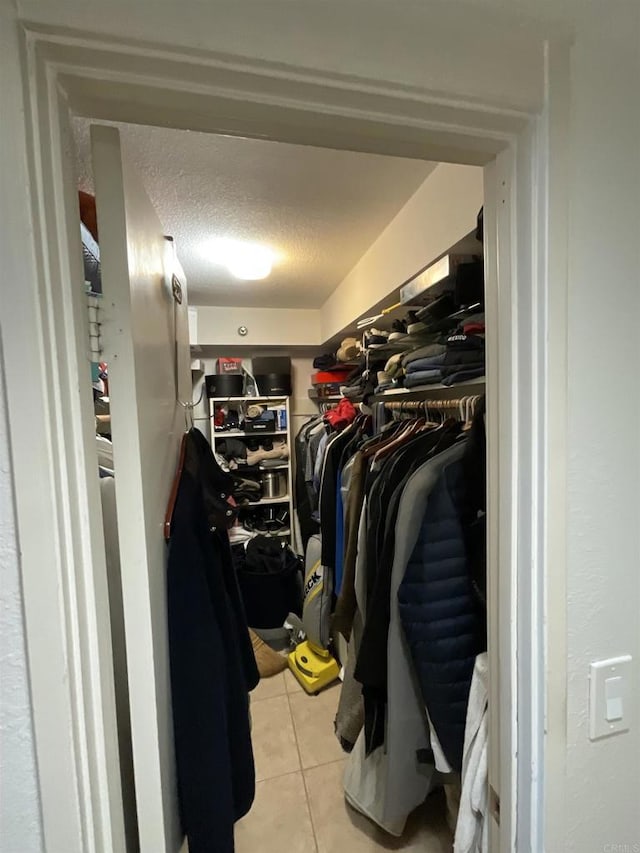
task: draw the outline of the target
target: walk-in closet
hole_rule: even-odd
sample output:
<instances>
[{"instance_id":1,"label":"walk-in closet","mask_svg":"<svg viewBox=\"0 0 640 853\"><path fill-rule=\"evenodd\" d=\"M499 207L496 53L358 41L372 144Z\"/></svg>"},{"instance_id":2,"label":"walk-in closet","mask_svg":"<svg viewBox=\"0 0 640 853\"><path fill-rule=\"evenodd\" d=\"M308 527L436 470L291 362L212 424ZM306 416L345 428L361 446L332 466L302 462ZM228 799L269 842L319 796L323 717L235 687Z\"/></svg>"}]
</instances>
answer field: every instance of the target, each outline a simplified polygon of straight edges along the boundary
<instances>
[{"instance_id":1,"label":"walk-in closet","mask_svg":"<svg viewBox=\"0 0 640 853\"><path fill-rule=\"evenodd\" d=\"M489 692L487 526L491 484L487 466L487 360L494 331L485 310L492 285L485 249L483 168L263 140L76 119L73 128L85 286L87 338L95 421L96 475L101 500L117 723L118 778L127 851L180 850L185 837L190 853L335 853L383 850L471 853L489 850L489 822L500 806L490 783L492 738Z\"/></svg>"}]
</instances>

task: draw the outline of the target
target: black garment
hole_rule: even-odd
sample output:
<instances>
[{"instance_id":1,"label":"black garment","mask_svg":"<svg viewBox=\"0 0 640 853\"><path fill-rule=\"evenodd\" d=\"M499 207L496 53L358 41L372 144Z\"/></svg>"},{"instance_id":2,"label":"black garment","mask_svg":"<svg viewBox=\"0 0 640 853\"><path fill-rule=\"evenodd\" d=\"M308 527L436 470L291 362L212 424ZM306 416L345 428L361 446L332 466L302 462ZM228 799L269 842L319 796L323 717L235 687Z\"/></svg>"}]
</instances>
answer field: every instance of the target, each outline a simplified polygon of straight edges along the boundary
<instances>
[{"instance_id":1,"label":"black garment","mask_svg":"<svg viewBox=\"0 0 640 853\"><path fill-rule=\"evenodd\" d=\"M228 438L216 442L216 451L227 460L236 459L247 459L247 444L240 440L235 438Z\"/></svg>"},{"instance_id":2,"label":"black garment","mask_svg":"<svg viewBox=\"0 0 640 853\"><path fill-rule=\"evenodd\" d=\"M384 742L384 725L387 696L387 651L390 616L390 588L395 549L395 523L403 488L411 474L428 459L452 445L458 433L457 424L413 437L386 461L368 499L369 515L367 546L367 604L366 617L354 677L362 684L365 707L365 739L367 755Z\"/></svg>"},{"instance_id":3,"label":"black garment","mask_svg":"<svg viewBox=\"0 0 640 853\"><path fill-rule=\"evenodd\" d=\"M321 555L322 565L328 568L332 574L335 570L336 534L336 499L337 475L343 450L354 434L355 428L352 424L328 443L323 464L320 494L320 513L322 534Z\"/></svg>"},{"instance_id":4,"label":"black garment","mask_svg":"<svg viewBox=\"0 0 640 853\"><path fill-rule=\"evenodd\" d=\"M456 333L447 338L446 345L448 351L457 350L467 350L484 352L485 348L485 339L481 335L473 334Z\"/></svg>"},{"instance_id":5,"label":"black garment","mask_svg":"<svg viewBox=\"0 0 640 853\"><path fill-rule=\"evenodd\" d=\"M475 660L485 647L486 618L478 604L471 582L469 563L461 520L461 511L466 487L462 459L447 464L429 496L426 510L417 541L398 592L398 600L402 624L414 664L423 699L447 760L456 771L461 771L468 700Z\"/></svg>"},{"instance_id":6,"label":"black garment","mask_svg":"<svg viewBox=\"0 0 640 853\"><path fill-rule=\"evenodd\" d=\"M314 369L319 370L326 370L331 368L336 365L336 357L334 353L326 353L321 355L314 358L313 365Z\"/></svg>"},{"instance_id":7,"label":"black garment","mask_svg":"<svg viewBox=\"0 0 640 853\"><path fill-rule=\"evenodd\" d=\"M281 628L290 612L301 617L304 562L280 539L260 535L249 541L245 550L244 545L238 545L233 548L234 561L248 623L253 629L266 629Z\"/></svg>"},{"instance_id":8,"label":"black garment","mask_svg":"<svg viewBox=\"0 0 640 853\"><path fill-rule=\"evenodd\" d=\"M487 491L486 468L486 443L485 420L486 401L484 395L477 407L468 436L465 454L462 460L463 476L466 488L461 501L461 519L473 588L481 607L486 612L487 583L486 500ZM486 632L485 632L483 650L486 649Z\"/></svg>"},{"instance_id":9,"label":"black garment","mask_svg":"<svg viewBox=\"0 0 640 853\"><path fill-rule=\"evenodd\" d=\"M446 386L450 386L461 383L468 382L473 379L484 377L485 373L485 365L482 363L475 367L468 367L458 370L443 377L442 384Z\"/></svg>"},{"instance_id":10,"label":"black garment","mask_svg":"<svg viewBox=\"0 0 640 853\"><path fill-rule=\"evenodd\" d=\"M312 535L318 533L318 524L312 515L316 508L317 501L312 493L312 489L306 481L305 476L305 463L307 446L310 431L318 424L318 418L314 418L304 424L298 432L295 439L295 485L296 507L302 540L303 552L306 553L307 544Z\"/></svg>"},{"instance_id":11,"label":"black garment","mask_svg":"<svg viewBox=\"0 0 640 853\"><path fill-rule=\"evenodd\" d=\"M482 336L476 335L454 334L447 339L447 351L440 369L443 384L450 384L483 375L485 366L485 341Z\"/></svg>"},{"instance_id":12,"label":"black garment","mask_svg":"<svg viewBox=\"0 0 640 853\"><path fill-rule=\"evenodd\" d=\"M252 475L251 471L244 469L242 475L233 474L233 494L238 503L253 502L259 501L262 495L262 489L261 484L258 479L253 479L261 477L259 473Z\"/></svg>"},{"instance_id":13,"label":"black garment","mask_svg":"<svg viewBox=\"0 0 640 853\"><path fill-rule=\"evenodd\" d=\"M418 320L429 325L433 322L445 319L456 310L456 303L454 302L453 295L449 292L445 292L425 306L416 312Z\"/></svg>"},{"instance_id":14,"label":"black garment","mask_svg":"<svg viewBox=\"0 0 640 853\"><path fill-rule=\"evenodd\" d=\"M168 626L174 733L181 818L191 853L231 853L234 849L233 824L250 810L255 790L255 776L250 731L248 691L257 685L259 678L232 563L226 526L236 515L227 502L233 480L219 468L206 439L195 429L186 436L185 459L172 520L167 572Z\"/></svg>"},{"instance_id":15,"label":"black garment","mask_svg":"<svg viewBox=\"0 0 640 853\"><path fill-rule=\"evenodd\" d=\"M484 234L483 231L483 207L481 207L477 217L477 223L476 227L475 236L478 241L482 242Z\"/></svg>"}]
</instances>

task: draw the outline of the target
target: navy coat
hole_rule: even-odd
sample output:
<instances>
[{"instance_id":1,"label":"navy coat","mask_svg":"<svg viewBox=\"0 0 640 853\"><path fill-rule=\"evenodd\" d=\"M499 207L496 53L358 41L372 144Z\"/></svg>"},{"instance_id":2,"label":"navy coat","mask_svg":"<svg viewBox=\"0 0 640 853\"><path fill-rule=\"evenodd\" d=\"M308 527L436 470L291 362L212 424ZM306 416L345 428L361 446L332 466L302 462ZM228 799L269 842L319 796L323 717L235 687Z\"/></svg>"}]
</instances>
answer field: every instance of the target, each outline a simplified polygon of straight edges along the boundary
<instances>
[{"instance_id":1,"label":"navy coat","mask_svg":"<svg viewBox=\"0 0 640 853\"><path fill-rule=\"evenodd\" d=\"M446 758L454 769L461 771L468 700L475 659L486 647L485 617L473 588L470 565L466 547L462 520L466 502L464 462L459 460L445 467L429 498L417 542L398 592L401 621L415 667L423 699Z\"/></svg>"},{"instance_id":2,"label":"navy coat","mask_svg":"<svg viewBox=\"0 0 640 853\"><path fill-rule=\"evenodd\" d=\"M188 838L190 853L231 853L234 849L233 830L235 822L249 811L255 794L255 774L251 741L248 692L257 685L259 678L233 565L228 538L230 479L218 466L206 439L195 429L186 436L185 460L172 519L167 574L168 622L173 714L179 798L183 828Z\"/></svg>"}]
</instances>

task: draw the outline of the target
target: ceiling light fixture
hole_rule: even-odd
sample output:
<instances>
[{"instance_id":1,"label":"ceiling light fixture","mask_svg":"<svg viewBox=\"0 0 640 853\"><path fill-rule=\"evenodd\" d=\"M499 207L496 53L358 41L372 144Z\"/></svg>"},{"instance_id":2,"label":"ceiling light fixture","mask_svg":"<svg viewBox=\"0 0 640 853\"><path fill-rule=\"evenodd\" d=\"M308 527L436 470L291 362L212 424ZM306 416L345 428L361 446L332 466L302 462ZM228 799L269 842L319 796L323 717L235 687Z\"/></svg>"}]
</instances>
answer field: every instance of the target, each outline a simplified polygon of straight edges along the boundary
<instances>
[{"instance_id":1,"label":"ceiling light fixture","mask_svg":"<svg viewBox=\"0 0 640 853\"><path fill-rule=\"evenodd\" d=\"M227 238L217 238L209 242L205 248L205 253L213 262L225 266L234 277L243 280L258 280L266 278L271 272L277 254L268 247L260 244Z\"/></svg>"}]
</instances>

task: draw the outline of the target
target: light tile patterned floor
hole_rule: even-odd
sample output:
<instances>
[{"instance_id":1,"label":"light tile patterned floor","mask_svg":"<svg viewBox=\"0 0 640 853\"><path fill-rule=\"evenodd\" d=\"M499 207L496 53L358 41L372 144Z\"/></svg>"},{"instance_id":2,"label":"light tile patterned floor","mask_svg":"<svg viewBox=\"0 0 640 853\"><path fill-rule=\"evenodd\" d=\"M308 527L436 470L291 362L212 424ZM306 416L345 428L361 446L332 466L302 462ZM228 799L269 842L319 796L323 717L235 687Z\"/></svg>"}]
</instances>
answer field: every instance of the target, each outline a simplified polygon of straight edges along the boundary
<instances>
[{"instance_id":1,"label":"light tile patterned floor","mask_svg":"<svg viewBox=\"0 0 640 853\"><path fill-rule=\"evenodd\" d=\"M403 839L392 838L345 803L342 782L346 757L335 738L333 724L341 686L337 684L315 697L307 695L288 670L276 676L262 680L252 695L252 732L257 781L255 802L249 814L236 825L236 853L372 853L383 850L401 850L410 853L450 853L452 846L444 815L444 798L434 795L410 819Z\"/></svg>"}]
</instances>

